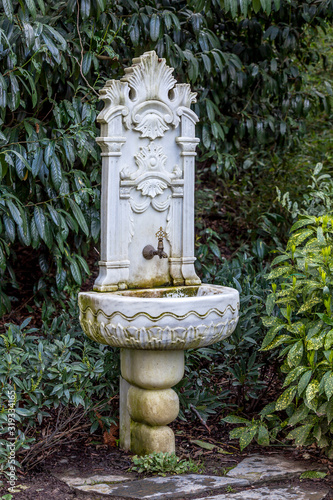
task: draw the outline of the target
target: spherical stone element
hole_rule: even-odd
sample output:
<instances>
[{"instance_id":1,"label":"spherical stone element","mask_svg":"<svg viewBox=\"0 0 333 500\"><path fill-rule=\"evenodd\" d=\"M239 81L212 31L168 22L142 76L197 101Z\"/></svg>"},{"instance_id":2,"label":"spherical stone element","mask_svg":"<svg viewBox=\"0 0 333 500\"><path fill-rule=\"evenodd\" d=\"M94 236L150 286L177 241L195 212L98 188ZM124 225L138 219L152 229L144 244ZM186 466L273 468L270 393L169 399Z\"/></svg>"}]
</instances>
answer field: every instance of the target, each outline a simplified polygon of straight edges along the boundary
<instances>
[{"instance_id":1,"label":"spherical stone element","mask_svg":"<svg viewBox=\"0 0 333 500\"><path fill-rule=\"evenodd\" d=\"M177 418L179 411L179 400L177 395L174 390L170 389L156 390L147 390L132 386L131 386L128 392L127 405L129 413L133 421L141 423L145 423L151 426L164 426L170 423Z\"/></svg>"},{"instance_id":2,"label":"spherical stone element","mask_svg":"<svg viewBox=\"0 0 333 500\"><path fill-rule=\"evenodd\" d=\"M121 349L121 369L122 377L131 384L146 389L167 389L177 384L183 378L184 372L184 351L177 350L173 351L158 351L126 349Z\"/></svg>"},{"instance_id":3,"label":"spherical stone element","mask_svg":"<svg viewBox=\"0 0 333 500\"><path fill-rule=\"evenodd\" d=\"M154 427L140 423L132 422L131 427L131 451L135 454L143 456L156 452L171 453L175 453L175 439L173 431L168 427L164 426L158 427Z\"/></svg>"}]
</instances>

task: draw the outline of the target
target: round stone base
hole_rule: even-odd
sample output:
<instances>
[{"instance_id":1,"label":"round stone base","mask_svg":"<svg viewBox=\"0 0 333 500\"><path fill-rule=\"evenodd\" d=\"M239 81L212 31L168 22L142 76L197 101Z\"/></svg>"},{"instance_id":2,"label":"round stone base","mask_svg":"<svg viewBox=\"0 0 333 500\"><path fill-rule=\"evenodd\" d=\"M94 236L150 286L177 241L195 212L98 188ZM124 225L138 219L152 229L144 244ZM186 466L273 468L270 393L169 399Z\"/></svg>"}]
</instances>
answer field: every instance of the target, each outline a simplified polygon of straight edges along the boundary
<instances>
[{"instance_id":1,"label":"round stone base","mask_svg":"<svg viewBox=\"0 0 333 500\"><path fill-rule=\"evenodd\" d=\"M131 451L138 455L147 455L154 452L175 453L175 439L173 431L169 427L163 426L150 426L142 423L132 422L131 427Z\"/></svg>"},{"instance_id":2,"label":"round stone base","mask_svg":"<svg viewBox=\"0 0 333 500\"><path fill-rule=\"evenodd\" d=\"M164 426L170 423L177 418L179 411L179 400L177 394L172 389L154 390L147 390L132 386L131 386L128 392L127 405L129 413L133 421L145 423L151 426Z\"/></svg>"},{"instance_id":3,"label":"round stone base","mask_svg":"<svg viewBox=\"0 0 333 500\"><path fill-rule=\"evenodd\" d=\"M149 454L155 452L167 452L171 453L175 451L175 438L172 430L165 426L177 418L179 410L179 400L175 391L170 388L182 379L184 371L184 351L167 351L122 349L121 354L120 413L120 446L124 449L129 449L134 453L141 455Z\"/></svg>"}]
</instances>

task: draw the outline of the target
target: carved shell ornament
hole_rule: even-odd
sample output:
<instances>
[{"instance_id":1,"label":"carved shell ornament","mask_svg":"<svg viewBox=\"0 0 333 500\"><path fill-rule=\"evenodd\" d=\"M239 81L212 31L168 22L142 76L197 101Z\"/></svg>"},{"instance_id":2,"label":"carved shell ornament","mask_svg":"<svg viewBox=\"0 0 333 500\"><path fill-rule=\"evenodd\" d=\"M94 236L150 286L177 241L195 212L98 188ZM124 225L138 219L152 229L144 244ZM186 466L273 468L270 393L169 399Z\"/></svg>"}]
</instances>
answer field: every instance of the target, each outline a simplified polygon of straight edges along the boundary
<instances>
[{"instance_id":1,"label":"carved shell ornament","mask_svg":"<svg viewBox=\"0 0 333 500\"><path fill-rule=\"evenodd\" d=\"M146 137L153 140L159 137L163 137L165 131L169 129L169 128L166 124L165 118L157 113L150 112L145 114L145 115L140 121L139 119L139 124L134 129L142 133L141 134L142 139Z\"/></svg>"},{"instance_id":2,"label":"carved shell ornament","mask_svg":"<svg viewBox=\"0 0 333 500\"><path fill-rule=\"evenodd\" d=\"M151 178L153 179L148 179L138 184L137 189L141 191L142 195L146 195L152 198L153 198L157 195L162 194L164 190L168 187L166 183L158 179L157 179Z\"/></svg>"}]
</instances>

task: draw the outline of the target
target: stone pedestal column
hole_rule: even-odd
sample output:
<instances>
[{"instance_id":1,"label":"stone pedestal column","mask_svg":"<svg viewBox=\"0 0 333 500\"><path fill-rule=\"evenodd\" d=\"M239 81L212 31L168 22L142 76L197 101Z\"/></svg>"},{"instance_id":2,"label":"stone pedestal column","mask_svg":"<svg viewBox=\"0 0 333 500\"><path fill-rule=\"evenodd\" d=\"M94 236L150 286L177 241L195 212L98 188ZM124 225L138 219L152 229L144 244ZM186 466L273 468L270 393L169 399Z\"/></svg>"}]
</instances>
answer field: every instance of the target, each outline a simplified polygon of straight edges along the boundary
<instances>
[{"instance_id":1,"label":"stone pedestal column","mask_svg":"<svg viewBox=\"0 0 333 500\"><path fill-rule=\"evenodd\" d=\"M184 351L162 351L144 350L122 349L121 354L120 412L120 448L129 449L134 453L140 455L145 455L155 452L175 452L175 440L173 431L167 426L178 416L179 408L179 400L177 394L171 388L182 379L184 372Z\"/></svg>"}]
</instances>

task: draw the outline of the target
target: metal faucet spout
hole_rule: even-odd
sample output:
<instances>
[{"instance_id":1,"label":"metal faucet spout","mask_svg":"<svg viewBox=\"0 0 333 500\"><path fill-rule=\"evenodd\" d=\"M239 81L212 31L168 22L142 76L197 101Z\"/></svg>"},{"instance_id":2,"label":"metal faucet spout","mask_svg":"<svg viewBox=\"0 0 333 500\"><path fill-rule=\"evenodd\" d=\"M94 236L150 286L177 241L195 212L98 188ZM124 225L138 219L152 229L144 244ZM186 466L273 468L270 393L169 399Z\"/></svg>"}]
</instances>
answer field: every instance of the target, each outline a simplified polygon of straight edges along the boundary
<instances>
[{"instance_id":1,"label":"metal faucet spout","mask_svg":"<svg viewBox=\"0 0 333 500\"><path fill-rule=\"evenodd\" d=\"M159 230L155 233L158 238L158 243L157 250L151 245L146 245L143 250L142 253L144 258L148 260L150 260L156 255L158 255L160 259L164 258L168 258L168 255L164 251L163 238L166 237L166 233L163 230L161 226Z\"/></svg>"}]
</instances>

